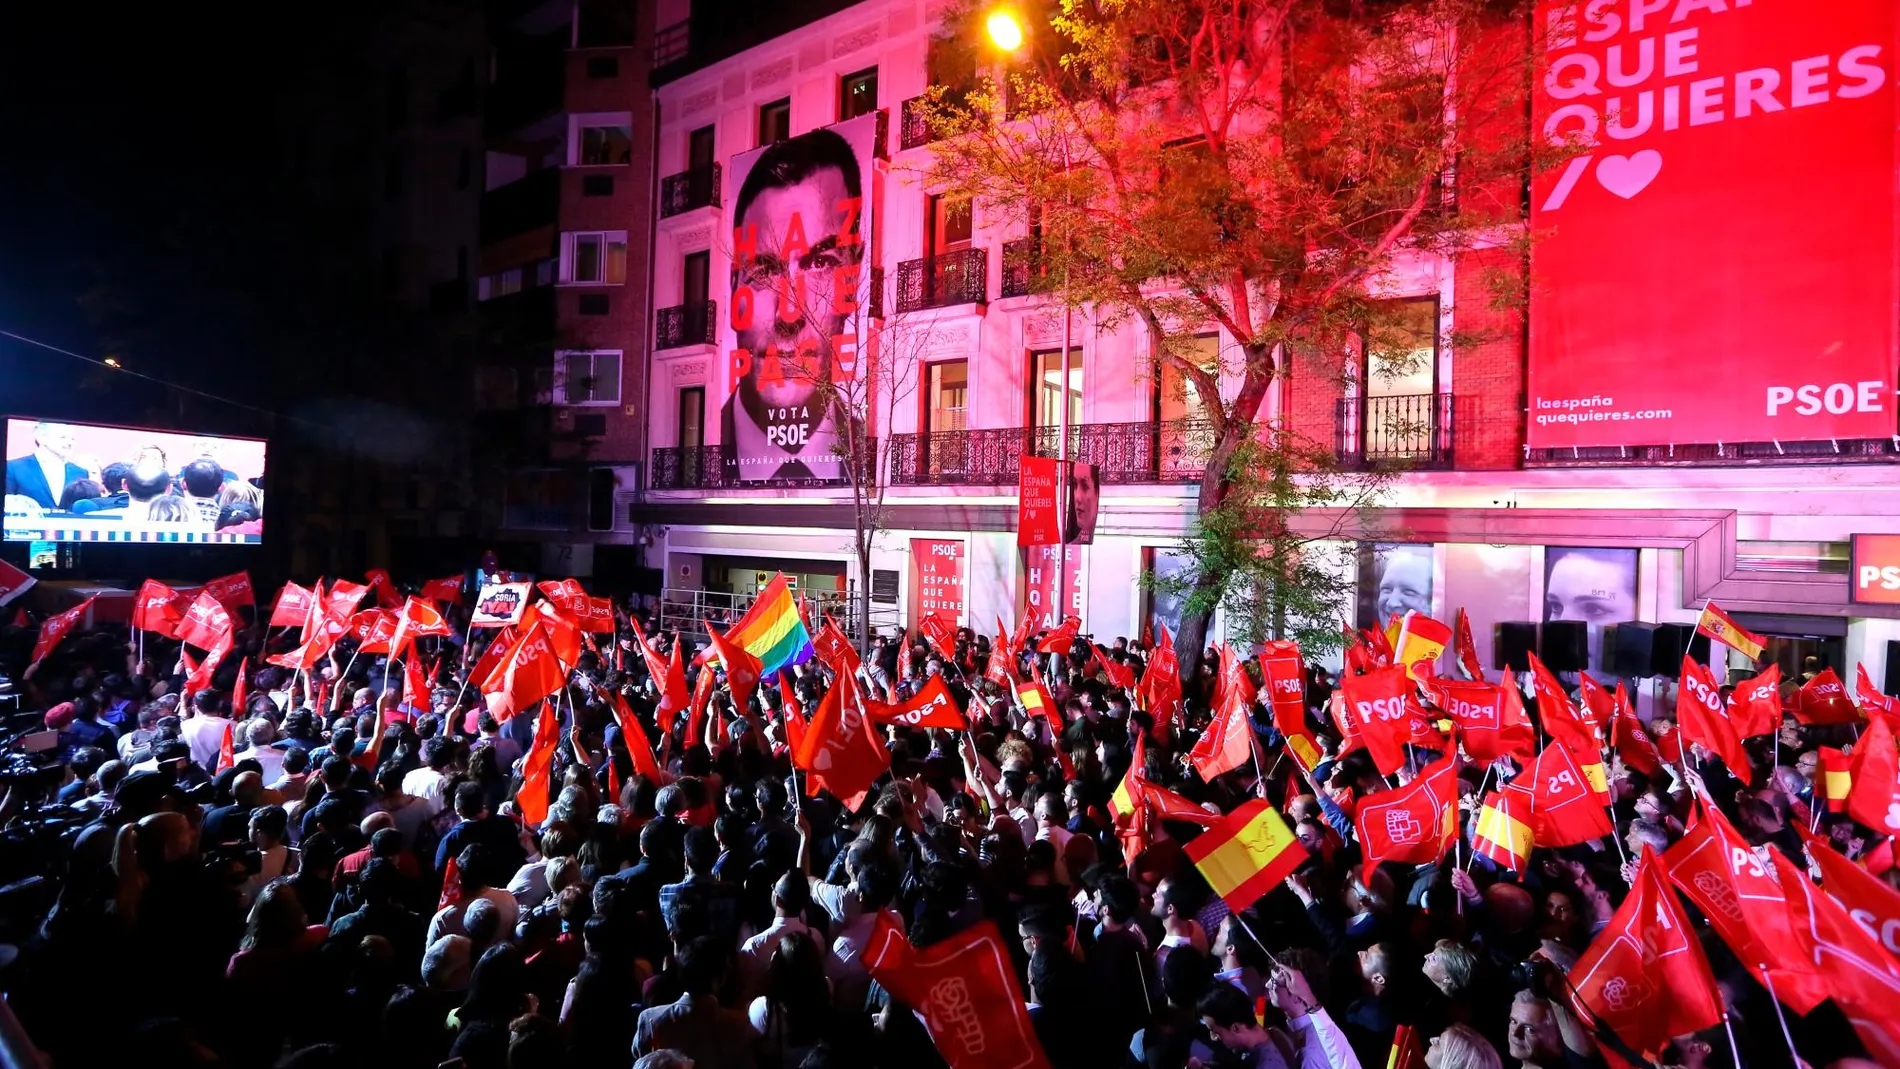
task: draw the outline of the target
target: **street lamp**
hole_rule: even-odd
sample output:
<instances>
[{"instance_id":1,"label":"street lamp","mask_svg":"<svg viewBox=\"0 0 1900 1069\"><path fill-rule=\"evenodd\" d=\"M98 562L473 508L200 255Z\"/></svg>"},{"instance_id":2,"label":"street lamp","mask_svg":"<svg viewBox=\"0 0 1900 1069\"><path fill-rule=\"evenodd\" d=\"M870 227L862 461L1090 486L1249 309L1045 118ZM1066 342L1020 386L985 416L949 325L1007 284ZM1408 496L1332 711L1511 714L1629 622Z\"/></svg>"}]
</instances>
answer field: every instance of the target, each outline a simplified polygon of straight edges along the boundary
<instances>
[{"instance_id":1,"label":"street lamp","mask_svg":"<svg viewBox=\"0 0 1900 1069\"><path fill-rule=\"evenodd\" d=\"M115 369L122 369L123 366L117 358L108 356L102 361L105 366Z\"/></svg>"},{"instance_id":2,"label":"street lamp","mask_svg":"<svg viewBox=\"0 0 1900 1069\"><path fill-rule=\"evenodd\" d=\"M1065 257L1062 285L1062 301L1064 306L1061 378L1059 389L1059 430L1058 459L1072 486L1073 474L1069 467L1071 422L1070 411L1070 393L1072 386L1072 307L1070 297L1069 266ZM985 28L991 42L1001 53L1016 54L1023 46L1025 37L1021 23L1008 8L996 8L986 17ZM1068 544L1065 537L1059 544L1058 584L1056 598L1059 609L1057 627L1067 615ZM1066 130L1061 141L1065 177L1070 165Z\"/></svg>"}]
</instances>

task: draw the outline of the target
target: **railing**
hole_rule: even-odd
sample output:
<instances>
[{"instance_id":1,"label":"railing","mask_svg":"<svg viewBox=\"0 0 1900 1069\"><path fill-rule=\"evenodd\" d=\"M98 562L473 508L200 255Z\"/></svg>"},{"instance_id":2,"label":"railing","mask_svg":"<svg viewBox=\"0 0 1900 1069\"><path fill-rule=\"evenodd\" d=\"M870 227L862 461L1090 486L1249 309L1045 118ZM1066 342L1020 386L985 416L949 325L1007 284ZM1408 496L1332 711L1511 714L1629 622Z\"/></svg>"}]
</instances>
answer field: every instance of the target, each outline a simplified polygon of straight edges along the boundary
<instances>
[{"instance_id":1,"label":"railing","mask_svg":"<svg viewBox=\"0 0 1900 1069\"><path fill-rule=\"evenodd\" d=\"M721 168L718 163L687 170L664 178L661 187L661 217L669 217L700 208L721 206L720 191Z\"/></svg>"},{"instance_id":2,"label":"railing","mask_svg":"<svg viewBox=\"0 0 1900 1069\"><path fill-rule=\"evenodd\" d=\"M1007 485L1018 482L1021 458L1026 451L1035 456L1054 457L1061 455L1059 427L962 430L892 436L889 479L893 485ZM1145 484L1195 482L1201 478L1212 446L1212 427L1204 421L1180 421L1073 425L1069 430L1069 458L1094 464L1101 484Z\"/></svg>"},{"instance_id":3,"label":"railing","mask_svg":"<svg viewBox=\"0 0 1900 1069\"><path fill-rule=\"evenodd\" d=\"M695 345L714 343L717 325L717 302L703 301L659 309L656 316L656 349L663 350Z\"/></svg>"},{"instance_id":4,"label":"railing","mask_svg":"<svg viewBox=\"0 0 1900 1069\"><path fill-rule=\"evenodd\" d=\"M662 591L658 631L673 631L689 636L703 634L708 622L723 630L740 619L756 599L756 595L683 588L667 587ZM801 590L800 596L809 611L811 625L815 627L828 617L841 628L852 641L862 646L860 613L865 598L855 587L842 591ZM870 625L873 631L887 633L900 622L898 607L893 604L880 604L873 599L870 608Z\"/></svg>"},{"instance_id":5,"label":"railing","mask_svg":"<svg viewBox=\"0 0 1900 1069\"><path fill-rule=\"evenodd\" d=\"M922 106L925 97L919 96L904 100L900 107L901 128L900 133L900 148L906 150L923 146L937 140Z\"/></svg>"},{"instance_id":6,"label":"railing","mask_svg":"<svg viewBox=\"0 0 1900 1069\"><path fill-rule=\"evenodd\" d=\"M899 263L896 297L896 311L900 313L972 303L984 303L987 299L987 248L973 247L915 260Z\"/></svg>"},{"instance_id":7,"label":"railing","mask_svg":"<svg viewBox=\"0 0 1900 1069\"><path fill-rule=\"evenodd\" d=\"M1035 281L1042 276L1044 269L1041 263L1041 240L1037 237L1027 237L1004 243L1003 252L1000 297L1006 298L1026 296L1033 291Z\"/></svg>"},{"instance_id":8,"label":"railing","mask_svg":"<svg viewBox=\"0 0 1900 1069\"><path fill-rule=\"evenodd\" d=\"M737 458L727 454L724 446L713 444L694 447L663 447L654 449L649 470L649 489L660 490L751 489L781 487L839 486L847 484L847 476L841 472L838 477L752 478L744 476ZM814 453L804 459L829 469L842 467L840 456L828 453ZM872 439L865 444L871 458L876 456L876 441Z\"/></svg>"},{"instance_id":9,"label":"railing","mask_svg":"<svg viewBox=\"0 0 1900 1069\"><path fill-rule=\"evenodd\" d=\"M685 58L690 50L690 19L680 21L659 29L655 32L653 46L653 65L657 68Z\"/></svg>"},{"instance_id":10,"label":"railing","mask_svg":"<svg viewBox=\"0 0 1900 1069\"><path fill-rule=\"evenodd\" d=\"M1453 466L1453 395L1448 393L1342 398L1336 406L1337 455L1342 467L1359 470L1382 467L1447 469Z\"/></svg>"}]
</instances>

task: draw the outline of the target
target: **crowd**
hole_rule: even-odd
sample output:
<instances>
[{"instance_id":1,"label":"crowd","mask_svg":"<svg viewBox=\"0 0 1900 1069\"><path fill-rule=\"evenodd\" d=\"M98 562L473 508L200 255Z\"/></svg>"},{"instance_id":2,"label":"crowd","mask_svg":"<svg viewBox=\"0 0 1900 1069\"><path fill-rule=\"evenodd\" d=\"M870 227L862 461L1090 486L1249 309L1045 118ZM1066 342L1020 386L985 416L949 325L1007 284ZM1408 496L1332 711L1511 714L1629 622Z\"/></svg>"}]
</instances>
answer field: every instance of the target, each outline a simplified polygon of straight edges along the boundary
<instances>
[{"instance_id":1,"label":"crowd","mask_svg":"<svg viewBox=\"0 0 1900 1069\"><path fill-rule=\"evenodd\" d=\"M820 650L741 692L702 651L706 636L655 635L651 660L632 629L646 614L616 605L617 627L583 645L546 701L516 711L473 679L489 636L451 606L447 636L416 641L432 685L343 637L306 671L269 663L302 640L245 611L209 682L181 700L197 668L176 642L107 625L75 630L28 670L31 628L0 634L0 663L58 746L60 781L7 780L8 861L45 854L40 883L0 890L0 923L20 950L0 979L33 1041L57 1064L533 1069L828 1067L1092 1067L1316 1069L1583 1069L1646 1061L1688 1068L1896 1064L1864 1008L1819 977L1819 999L1774 999L1763 974L1687 904L1687 945L1708 961L1725 1017L1647 1045L1579 1005L1577 968L1644 880L1640 867L1721 815L1758 864L1835 848L1890 890L1897 880L1881 835L1825 803L1821 746L1851 747L1860 728L1804 725L1792 714L1746 745L1746 771L1693 742L1647 773L1610 748L1602 770L1611 833L1499 863L1486 800L1531 759L1461 760L1459 737L1407 745L1395 773L1352 737L1342 678L1304 664L1298 716L1317 752L1297 754L1258 664L1214 652L1157 703L1154 642L1108 637L881 634L854 656ZM863 700L901 707L942 685L966 727L868 726L889 764L858 798L838 799L798 736ZM1420 781L1429 766L1456 775L1449 849L1430 861L1368 861L1354 811ZM1291 834L1296 855L1260 894L1240 898L1194 845L1259 798ZM886 962L947 947L1001 948L1006 960L989 992L942 984L920 999ZM1204 778L1194 761L1241 681L1245 761ZM1526 688L1524 705L1543 740L1560 716L1548 688ZM1609 997L1662 1006L1691 992L1613 990ZM682 665L692 706L650 665ZM1007 1042L1009 1021L1027 1022L1034 1042ZM1674 724L1658 716L1647 727L1665 744Z\"/></svg>"}]
</instances>

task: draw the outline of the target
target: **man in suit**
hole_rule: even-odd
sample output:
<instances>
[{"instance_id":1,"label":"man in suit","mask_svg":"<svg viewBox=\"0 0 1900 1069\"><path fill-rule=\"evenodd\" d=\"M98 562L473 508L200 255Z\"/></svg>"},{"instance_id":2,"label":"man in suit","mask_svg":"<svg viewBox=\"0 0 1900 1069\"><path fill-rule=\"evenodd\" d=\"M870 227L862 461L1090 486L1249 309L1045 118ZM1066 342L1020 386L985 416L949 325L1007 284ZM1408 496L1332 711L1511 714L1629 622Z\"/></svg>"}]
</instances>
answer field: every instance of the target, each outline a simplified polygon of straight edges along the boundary
<instances>
[{"instance_id":1,"label":"man in suit","mask_svg":"<svg viewBox=\"0 0 1900 1069\"><path fill-rule=\"evenodd\" d=\"M5 495L29 497L45 510L55 509L66 486L76 480L89 478L90 473L86 467L72 462L70 458L75 446L71 428L59 424L42 422L35 426L35 449L31 454L6 461Z\"/></svg>"}]
</instances>

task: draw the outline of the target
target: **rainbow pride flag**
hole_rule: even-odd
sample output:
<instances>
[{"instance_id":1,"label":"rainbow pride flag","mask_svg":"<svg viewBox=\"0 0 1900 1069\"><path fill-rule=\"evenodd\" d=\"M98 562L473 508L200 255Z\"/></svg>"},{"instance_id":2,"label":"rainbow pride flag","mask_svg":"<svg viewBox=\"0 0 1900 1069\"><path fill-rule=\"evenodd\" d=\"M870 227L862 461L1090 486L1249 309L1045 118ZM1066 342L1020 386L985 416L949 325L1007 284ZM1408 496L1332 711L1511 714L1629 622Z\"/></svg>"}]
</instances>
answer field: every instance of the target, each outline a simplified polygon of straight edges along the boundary
<instances>
[{"instance_id":1,"label":"rainbow pride flag","mask_svg":"<svg viewBox=\"0 0 1900 1069\"><path fill-rule=\"evenodd\" d=\"M814 654L813 644L783 573L777 573L761 591L751 608L725 635L728 640L736 643L761 661L761 674L772 673L787 665L805 662Z\"/></svg>"}]
</instances>

